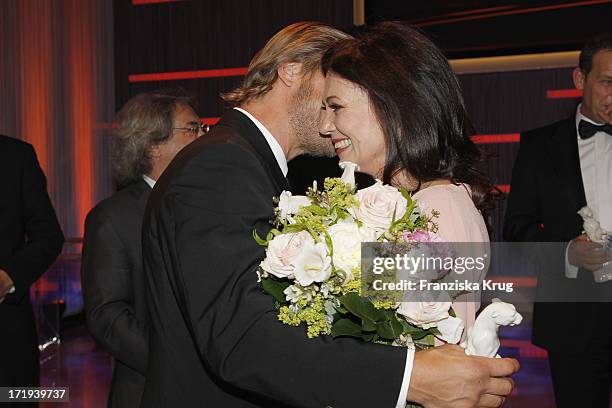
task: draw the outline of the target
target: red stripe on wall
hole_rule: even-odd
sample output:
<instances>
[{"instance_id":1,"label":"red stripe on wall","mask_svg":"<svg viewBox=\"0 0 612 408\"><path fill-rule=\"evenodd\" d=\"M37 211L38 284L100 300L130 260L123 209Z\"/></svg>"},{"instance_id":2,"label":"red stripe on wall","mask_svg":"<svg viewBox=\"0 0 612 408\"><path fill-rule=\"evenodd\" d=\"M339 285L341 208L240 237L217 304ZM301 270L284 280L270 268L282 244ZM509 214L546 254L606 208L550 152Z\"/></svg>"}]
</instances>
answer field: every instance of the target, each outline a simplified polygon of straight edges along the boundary
<instances>
[{"instance_id":1,"label":"red stripe on wall","mask_svg":"<svg viewBox=\"0 0 612 408\"><path fill-rule=\"evenodd\" d=\"M137 6L142 5L153 4L166 3L170 3L182 1L183 0L132 0L132 5Z\"/></svg>"},{"instance_id":2,"label":"red stripe on wall","mask_svg":"<svg viewBox=\"0 0 612 408\"><path fill-rule=\"evenodd\" d=\"M497 186L502 192L506 193L506 194L510 192L510 185L507 185L503 184L505 185L497 185Z\"/></svg>"},{"instance_id":3,"label":"red stripe on wall","mask_svg":"<svg viewBox=\"0 0 612 408\"><path fill-rule=\"evenodd\" d=\"M472 141L477 144L485 144L508 143L515 143L520 142L520 134L499 134L477 135L471 137Z\"/></svg>"},{"instance_id":4,"label":"red stripe on wall","mask_svg":"<svg viewBox=\"0 0 612 408\"><path fill-rule=\"evenodd\" d=\"M231 68L207 70L171 72L159 73L141 74L133 74L128 77L129 82L169 81L174 80L221 77L242 76L248 72L248 67L241 67L239 68Z\"/></svg>"},{"instance_id":5,"label":"red stripe on wall","mask_svg":"<svg viewBox=\"0 0 612 408\"><path fill-rule=\"evenodd\" d=\"M492 282L497 283L513 283L513 287L532 288L536 287L538 282L537 278L533 277L522 277L502 276L490 277Z\"/></svg>"},{"instance_id":6,"label":"red stripe on wall","mask_svg":"<svg viewBox=\"0 0 612 408\"><path fill-rule=\"evenodd\" d=\"M201 122L210 125L214 125L218 122L220 118L218 117L209 117L205 118L200 118Z\"/></svg>"},{"instance_id":7,"label":"red stripe on wall","mask_svg":"<svg viewBox=\"0 0 612 408\"><path fill-rule=\"evenodd\" d=\"M561 99L574 98L578 98L582 97L582 90L576 89L559 89L555 90L548 90L546 96L547 99Z\"/></svg>"}]
</instances>

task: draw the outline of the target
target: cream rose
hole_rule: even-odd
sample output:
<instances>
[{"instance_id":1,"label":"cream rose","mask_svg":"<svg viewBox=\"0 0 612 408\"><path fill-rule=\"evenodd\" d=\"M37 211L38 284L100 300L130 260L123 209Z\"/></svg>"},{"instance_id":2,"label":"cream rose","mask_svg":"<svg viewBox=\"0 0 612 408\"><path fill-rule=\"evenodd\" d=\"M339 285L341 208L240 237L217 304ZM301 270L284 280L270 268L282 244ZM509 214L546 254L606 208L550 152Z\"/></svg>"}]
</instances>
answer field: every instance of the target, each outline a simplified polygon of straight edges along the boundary
<instances>
[{"instance_id":1,"label":"cream rose","mask_svg":"<svg viewBox=\"0 0 612 408\"><path fill-rule=\"evenodd\" d=\"M322 282L326 280L330 277L332 271L331 264L331 259L328 253L326 244L322 242L315 244L309 241L301 248L300 253L293 261L295 278L300 285L307 286L315 282Z\"/></svg>"},{"instance_id":2,"label":"cream rose","mask_svg":"<svg viewBox=\"0 0 612 408\"><path fill-rule=\"evenodd\" d=\"M399 302L397 312L405 317L407 321L417 326L425 329L435 327L437 323L449 317L450 316L448 312L452 304L447 295L445 301L441 301L432 298L431 294L423 292L417 292L415 301Z\"/></svg>"},{"instance_id":3,"label":"cream rose","mask_svg":"<svg viewBox=\"0 0 612 408\"><path fill-rule=\"evenodd\" d=\"M353 222L341 222L329 227L328 232L332 241L333 249L333 261L336 268L344 270L347 274L346 281L351 280L353 276L352 271L355 268L359 268L361 263L361 242L372 242L376 240L376 235L373 230L365 228L360 228Z\"/></svg>"},{"instance_id":4,"label":"cream rose","mask_svg":"<svg viewBox=\"0 0 612 408\"><path fill-rule=\"evenodd\" d=\"M395 220L402 218L406 212L407 200L398 189L388 185L383 185L381 181L377 180L375 184L365 189L357 191L357 197L360 203L359 208L355 209L355 216L365 224L373 228L388 229L392 222L395 213Z\"/></svg>"},{"instance_id":5,"label":"cream rose","mask_svg":"<svg viewBox=\"0 0 612 408\"><path fill-rule=\"evenodd\" d=\"M277 235L269 242L266 254L266 258L262 261L260 265L263 270L279 278L294 278L294 267L293 262L305 246L310 245L314 245L314 241L310 234L306 231L302 231L298 233L290 233Z\"/></svg>"}]
</instances>

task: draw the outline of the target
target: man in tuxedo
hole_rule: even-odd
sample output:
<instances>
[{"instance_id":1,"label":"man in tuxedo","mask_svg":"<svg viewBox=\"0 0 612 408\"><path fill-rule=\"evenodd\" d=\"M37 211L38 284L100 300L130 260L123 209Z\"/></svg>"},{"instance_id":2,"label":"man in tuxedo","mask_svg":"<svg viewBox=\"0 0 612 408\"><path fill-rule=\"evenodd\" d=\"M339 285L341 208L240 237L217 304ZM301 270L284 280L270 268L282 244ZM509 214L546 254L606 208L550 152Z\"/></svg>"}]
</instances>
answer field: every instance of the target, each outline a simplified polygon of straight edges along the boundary
<instances>
[{"instance_id":1,"label":"man in tuxedo","mask_svg":"<svg viewBox=\"0 0 612 408\"><path fill-rule=\"evenodd\" d=\"M29 144L0 134L0 190L2 194L0 201L0 310L0 387L39 386L39 349L34 317L29 295L30 287L49 267L61 252L64 242L64 238L46 189L46 178L40 167L33 147ZM23 407L24 403L13 405Z\"/></svg>"},{"instance_id":2,"label":"man in tuxedo","mask_svg":"<svg viewBox=\"0 0 612 408\"><path fill-rule=\"evenodd\" d=\"M608 253L582 233L582 219L576 212L588 204L604 229L612 230L612 34L608 33L595 38L585 45L580 55L579 67L572 72L575 86L583 91L582 101L573 117L522 134L520 149L514 166L511 188L505 220L504 237L509 241L548 242L569 242L566 249L563 244L557 267L547 268L540 276L539 291L555 302L537 302L534 308L533 343L547 350L556 399L558 407L586 406L593 408L609 408L612 376L612 302L612 281L595 284L593 272L600 270L609 259Z\"/></svg>"},{"instance_id":3,"label":"man in tuxedo","mask_svg":"<svg viewBox=\"0 0 612 408\"><path fill-rule=\"evenodd\" d=\"M228 111L205 139L201 138L181 151L158 182L150 198L143 226L143 251L151 317L149 365L142 407L204 406L217 407L403 407L407 398L431 407L499 406L513 387L509 378L491 378L509 375L519 368L514 360L469 357L457 346L448 346L417 353L407 349L363 343L352 339L307 338L303 330L279 323L272 299L263 293L255 272L265 252L253 239L253 230L264 236L270 229L269 220L273 214L273 198L289 187L286 179L287 161L302 153L333 155L330 140L319 136L317 129L324 79L320 69L320 57L333 44L347 35L329 26L316 23L295 23L278 32L253 59L242 87L224 96L236 108Z\"/></svg>"},{"instance_id":4,"label":"man in tuxedo","mask_svg":"<svg viewBox=\"0 0 612 408\"><path fill-rule=\"evenodd\" d=\"M113 168L117 182L125 187L93 208L86 219L81 269L82 285L88 327L95 340L115 358L114 372L107 406L131 408L139 406L144 387L148 356L148 335L147 312L142 264L141 227L147 200L156 181L178 151L202 134L203 130L188 98L174 92L155 91L137 95L130 99L119 112L116 119L118 126L113 135Z\"/></svg>"}]
</instances>

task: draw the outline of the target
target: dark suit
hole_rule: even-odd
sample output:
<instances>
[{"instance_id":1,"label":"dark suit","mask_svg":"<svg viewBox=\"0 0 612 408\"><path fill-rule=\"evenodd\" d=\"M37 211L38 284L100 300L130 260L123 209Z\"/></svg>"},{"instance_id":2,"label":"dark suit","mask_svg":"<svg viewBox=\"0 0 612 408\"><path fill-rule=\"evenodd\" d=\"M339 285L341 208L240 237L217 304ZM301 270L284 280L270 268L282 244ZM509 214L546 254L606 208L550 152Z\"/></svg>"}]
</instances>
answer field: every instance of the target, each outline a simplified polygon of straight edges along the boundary
<instances>
[{"instance_id":1,"label":"dark suit","mask_svg":"<svg viewBox=\"0 0 612 408\"><path fill-rule=\"evenodd\" d=\"M595 284L592 273L580 269L577 279L567 279L564 275L564 245L582 233L582 219L576 212L586 204L586 200L580 165L575 117L544 127L522 134L520 148L513 170L511 189L505 219L504 238L508 241L543 242L563 242L556 256L548 260L548 266L554 265L539 276L539 292L544 296L554 288L559 301L568 300L562 303L541 302L534 304L533 343L548 350L558 406L608 407L610 391L610 368L602 370L594 364L589 365L590 353L603 353L608 362L612 335L612 303L570 303L573 297L595 294L612 300L612 282Z\"/></svg>"},{"instance_id":2,"label":"dark suit","mask_svg":"<svg viewBox=\"0 0 612 408\"><path fill-rule=\"evenodd\" d=\"M46 179L39 165L34 149L30 144L0 135L0 252L0 268L8 273L15 285L15 293L8 295L0 307L0 326L2 331L0 337L0 386L36 386L39 382L38 344L33 312L29 296L30 286L46 271L62 250L64 238L46 189Z\"/></svg>"},{"instance_id":3,"label":"dark suit","mask_svg":"<svg viewBox=\"0 0 612 408\"><path fill-rule=\"evenodd\" d=\"M148 353L148 339L147 316L142 261L141 228L146 205L151 189L143 179L126 187L109 198L99 203L88 215L86 220L81 271L83 292L88 328L97 342L115 357L115 366L108 403L108 407L137 407L140 403L145 381Z\"/></svg>"},{"instance_id":4,"label":"dark suit","mask_svg":"<svg viewBox=\"0 0 612 408\"><path fill-rule=\"evenodd\" d=\"M405 364L406 349L367 344L347 339L308 339L303 329L283 325L278 321L272 298L262 292L255 270L265 253L253 240L253 227L265 236L273 210L272 198L289 186L262 134L244 114L232 109L213 130L181 151L159 180L151 196L143 226L143 248L151 317L149 367L142 407L272 407L276 406L319 407L394 406L398 397Z\"/></svg>"}]
</instances>

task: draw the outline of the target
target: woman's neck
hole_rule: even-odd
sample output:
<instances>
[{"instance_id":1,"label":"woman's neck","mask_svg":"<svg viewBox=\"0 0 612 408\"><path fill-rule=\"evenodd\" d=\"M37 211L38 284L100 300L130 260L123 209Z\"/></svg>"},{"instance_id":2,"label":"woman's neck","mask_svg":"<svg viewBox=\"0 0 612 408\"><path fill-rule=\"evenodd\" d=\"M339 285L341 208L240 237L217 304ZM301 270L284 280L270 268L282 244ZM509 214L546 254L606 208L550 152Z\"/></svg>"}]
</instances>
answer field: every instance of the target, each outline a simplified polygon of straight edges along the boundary
<instances>
[{"instance_id":1,"label":"woman's neck","mask_svg":"<svg viewBox=\"0 0 612 408\"><path fill-rule=\"evenodd\" d=\"M446 185L451 184L451 181L447 179L436 179L423 182L419 185L418 181L411 176L403 172L393 177L392 184L396 186L401 186L407 189L408 191L423 190L429 187L437 185Z\"/></svg>"}]
</instances>

